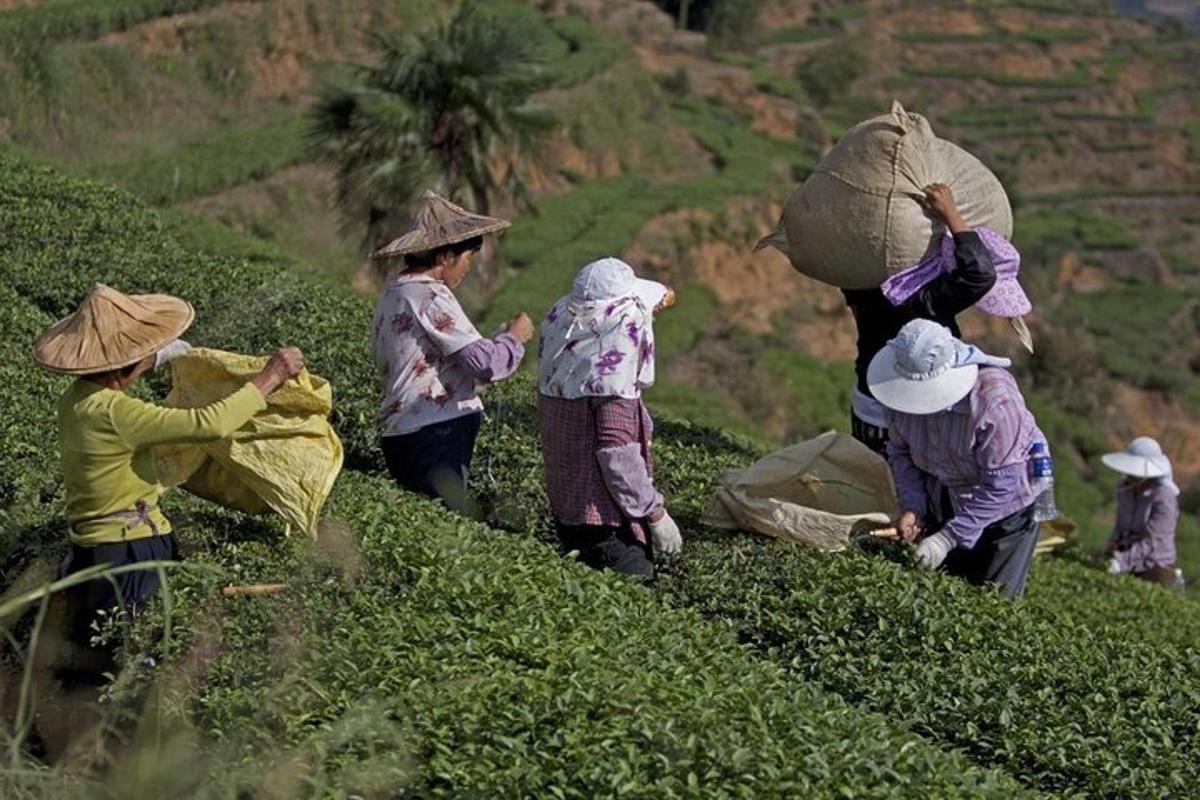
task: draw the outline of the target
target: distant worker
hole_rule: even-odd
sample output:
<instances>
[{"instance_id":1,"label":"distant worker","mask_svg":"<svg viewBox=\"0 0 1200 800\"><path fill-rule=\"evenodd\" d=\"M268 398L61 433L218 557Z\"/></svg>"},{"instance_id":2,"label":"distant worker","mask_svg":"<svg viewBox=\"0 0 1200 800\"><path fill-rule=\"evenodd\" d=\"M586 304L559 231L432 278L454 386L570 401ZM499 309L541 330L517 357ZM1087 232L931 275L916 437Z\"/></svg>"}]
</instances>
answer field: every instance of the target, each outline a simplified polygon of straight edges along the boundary
<instances>
[{"instance_id":1,"label":"distant worker","mask_svg":"<svg viewBox=\"0 0 1200 800\"><path fill-rule=\"evenodd\" d=\"M947 327L953 336L960 337L956 315L979 303L986 312L1015 319L1029 310L1029 302L1016 279L1020 256L1008 241L990 229L971 230L960 213L949 185L931 184L920 201L927 211L945 224L949 234L936 253L877 288L842 291L857 325L856 387L853 393L851 419L853 436L879 454L885 454L888 435L883 408L873 396L866 376L871 359L912 319L928 319Z\"/></svg>"},{"instance_id":2,"label":"distant worker","mask_svg":"<svg viewBox=\"0 0 1200 800\"><path fill-rule=\"evenodd\" d=\"M532 321L524 312L516 315L503 332L491 339L483 338L465 314L453 292L468 275L473 257L483 246L483 236L505 230L510 222L470 213L432 192L426 192L409 231L374 254L378 260L404 256L404 269L389 276L379 301L372 329L373 354L382 377L384 394L380 416L383 454L390 474L401 487L441 501L453 511L468 512L467 484L476 439L481 424L483 407L476 386L498 381L513 375L524 357L524 345L533 335Z\"/></svg>"},{"instance_id":3,"label":"distant worker","mask_svg":"<svg viewBox=\"0 0 1200 800\"><path fill-rule=\"evenodd\" d=\"M157 481L152 446L163 444L214 441L230 435L266 406L266 396L305 367L302 353L296 347L279 350L259 374L225 399L202 408L165 408L129 396L124 392L144 374L190 348L179 338L195 318L192 305L169 295L127 295L97 283L74 313L54 325L39 339L33 354L40 365L52 371L77 377L60 399L58 410L59 440L71 549L60 571L64 576L99 564L117 567L179 557L171 525L158 506L161 487ZM134 612L160 589L159 571L145 568L93 580L75 588L69 595L71 639L86 646L96 614L121 606Z\"/></svg>"},{"instance_id":4,"label":"distant worker","mask_svg":"<svg viewBox=\"0 0 1200 800\"><path fill-rule=\"evenodd\" d=\"M884 419L890 432L887 453L902 511L896 525L904 541L917 541L917 560L927 570L941 567L976 584L998 583L1010 599L1023 593L1039 533L1034 507L1049 485L1049 480L1031 475L1030 458L1032 452L1048 453L1044 438L1007 367L1010 360L991 356L956 339L946 327L922 318L908 323L871 361L867 378L874 397L886 408ZM950 509L938 509L944 488Z\"/></svg>"},{"instance_id":5,"label":"distant worker","mask_svg":"<svg viewBox=\"0 0 1200 800\"><path fill-rule=\"evenodd\" d=\"M1156 440L1148 437L1137 437L1123 451L1104 455L1101 459L1105 465L1124 476L1116 490L1116 521L1104 552L1110 559L1109 572L1130 575L1169 587L1176 583L1176 527L1179 514L1178 501L1179 489L1173 480L1172 465Z\"/></svg>"},{"instance_id":6,"label":"distant worker","mask_svg":"<svg viewBox=\"0 0 1200 800\"><path fill-rule=\"evenodd\" d=\"M654 315L674 303L674 292L660 283L638 279L629 264L614 258L605 258L585 266L577 276L571 293L552 306L542 326L539 350L539 417L547 492L563 552L578 551L585 565L648 578L654 575L653 549L668 555L681 551L681 531L665 509L663 496L654 488L651 449L653 426L641 395L655 381Z\"/></svg>"}]
</instances>

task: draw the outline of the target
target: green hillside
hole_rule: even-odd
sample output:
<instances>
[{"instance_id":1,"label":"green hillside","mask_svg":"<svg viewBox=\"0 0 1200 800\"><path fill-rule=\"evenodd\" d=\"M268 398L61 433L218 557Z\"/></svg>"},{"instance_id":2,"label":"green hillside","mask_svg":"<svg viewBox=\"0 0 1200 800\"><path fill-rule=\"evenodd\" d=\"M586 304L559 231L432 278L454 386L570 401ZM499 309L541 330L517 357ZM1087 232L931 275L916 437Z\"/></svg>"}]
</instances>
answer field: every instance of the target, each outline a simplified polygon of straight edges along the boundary
<instances>
[{"instance_id":1,"label":"green hillside","mask_svg":"<svg viewBox=\"0 0 1200 800\"><path fill-rule=\"evenodd\" d=\"M541 154L534 200L501 241L497 274L466 284L473 317L488 331L520 308L539 318L588 259L620 253L679 290L681 301L659 324L660 380L647 397L656 416L658 477L687 540L683 557L649 588L561 561L552 546L530 375L491 390L471 488L507 531L465 521L392 488L376 438L377 377L363 341L375 300L349 284L362 263L358 229L344 226L330 203L334 179L308 155L306 112L316 87L370 56L369 31L427 26L442 6L433 0L205 0L45 0L0 11L0 375L8 389L0 409L0 611L10 639L0 658L0 797L347 797L440 796L1191 797L1200 783L1199 525L1196 519L1200 391L1200 85L1194 72L1200 37L1166 18L1117 15L1107 0L908 0L890 4L725 0L737 18L697 9L685 34L649 0L488 1L488 13L519 20L547 58L539 100L559 121ZM1059 504L1080 526L1080 539L1063 558L1038 558L1027 597L1015 604L912 566L905 551L885 544L832 556L700 525L716 477L786 442L847 425L850 323L835 291L749 254L790 190L848 125L887 107L894 96L980 156L1010 188L1038 349L1014 368L1057 455ZM53 411L65 382L33 367L30 343L100 279L128 292L173 292L197 307L192 343L255 353L294 343L335 387L335 421L347 460L317 542L286 538L275 520L246 518L178 492L164 499L188 560L170 573L170 592L128 632L120 674L102 698L99 735L66 757L54 751L55 731L83 724L36 690L36 605L21 597L49 580L66 547ZM1194 580L1187 596L1103 574L1094 558L1111 526L1113 484L1099 456L1137 432L1160 436L1188 489L1179 535L1180 564ZM288 591L270 598L220 598L222 584L285 581ZM1007 333L973 318L967 328L992 347L1015 352ZM160 398L166 388L157 377L135 391Z\"/></svg>"}]
</instances>

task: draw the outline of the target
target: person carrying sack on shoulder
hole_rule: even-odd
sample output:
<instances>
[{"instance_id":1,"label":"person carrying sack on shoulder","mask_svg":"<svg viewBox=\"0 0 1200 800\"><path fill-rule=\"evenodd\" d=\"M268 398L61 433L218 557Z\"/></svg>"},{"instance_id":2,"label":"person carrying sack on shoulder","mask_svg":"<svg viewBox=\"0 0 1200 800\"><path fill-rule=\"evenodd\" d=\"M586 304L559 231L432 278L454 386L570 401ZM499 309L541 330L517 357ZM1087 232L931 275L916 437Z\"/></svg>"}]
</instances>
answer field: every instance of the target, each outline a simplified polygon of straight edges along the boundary
<instances>
[{"instance_id":1,"label":"person carrying sack on shoulder","mask_svg":"<svg viewBox=\"0 0 1200 800\"><path fill-rule=\"evenodd\" d=\"M1052 485L1048 478L1036 476L1031 468L1031 454L1049 458L1044 437L1008 369L1010 360L991 356L956 339L947 327L921 318L910 322L872 360L867 375L872 393L885 408L885 420L890 433L887 453L902 513L896 526L904 541L917 541L917 562L926 569L942 568L975 584L998 583L1010 599L1023 593L1038 538L1037 502ZM934 498L940 498L944 487L951 506L949 520L939 516Z\"/></svg>"},{"instance_id":2,"label":"person carrying sack on shoulder","mask_svg":"<svg viewBox=\"0 0 1200 800\"><path fill-rule=\"evenodd\" d=\"M1109 571L1114 574L1131 574L1135 577L1168 587L1175 586L1176 530L1179 514L1178 498L1180 490L1173 480L1172 464L1156 441L1149 437L1137 437L1123 451L1104 455L1101 460L1108 467L1124 476L1116 491L1117 507L1115 525L1103 553L1110 558Z\"/></svg>"},{"instance_id":3,"label":"person carrying sack on shoulder","mask_svg":"<svg viewBox=\"0 0 1200 800\"><path fill-rule=\"evenodd\" d=\"M518 314L502 333L491 339L483 338L465 314L453 292L467 276L474 256L482 247L483 236L506 230L510 222L470 213L434 193L426 192L409 231L374 254L377 260L404 256L404 269L389 276L377 307L371 334L374 357L382 377L384 394L380 416L383 453L390 473L399 486L443 502L452 511L468 513L467 485L475 442L483 417L477 386L507 378L517 370L524 356L524 344L533 336L533 324L525 313Z\"/></svg>"},{"instance_id":4,"label":"person carrying sack on shoulder","mask_svg":"<svg viewBox=\"0 0 1200 800\"><path fill-rule=\"evenodd\" d=\"M215 441L230 435L266 406L266 396L304 368L303 354L297 348L281 348L259 374L225 399L197 409L165 408L129 396L124 392L144 374L190 349L180 338L195 318L191 304L169 295L127 295L98 283L72 314L54 325L38 340L33 353L38 364L53 372L76 376L59 401L57 419L71 549L59 572L63 576L97 565L119 566L179 558L171 525L157 504L163 487L158 483L151 447L162 444ZM70 591L71 639L86 646L95 615L121 605L133 613L161 588L158 570L146 569L92 580Z\"/></svg>"},{"instance_id":5,"label":"person carrying sack on shoulder","mask_svg":"<svg viewBox=\"0 0 1200 800\"><path fill-rule=\"evenodd\" d=\"M1017 279L1020 256L1004 237L987 228L971 229L959 211L951 188L944 184L931 184L920 201L928 213L945 224L947 231L937 251L916 265L888 279L879 289L843 290L844 298L854 317L857 329L856 385L852 398L852 436L876 452L885 456L888 433L884 408L872 394L866 375L872 358L912 319L928 319L949 329L953 336L960 337L956 316L974 305L992 315L1010 318L1024 341L1028 341L1028 332L1020 318L1032 308Z\"/></svg>"},{"instance_id":6,"label":"person carrying sack on shoulder","mask_svg":"<svg viewBox=\"0 0 1200 800\"><path fill-rule=\"evenodd\" d=\"M571 294L559 300L548 313L541 329L538 408L547 492L563 552L579 551L581 561L589 566L649 578L655 574L652 549L668 556L681 552L682 537L653 482L652 422L641 395L655 380L654 315L674 303L674 292L660 283L638 279L629 264L615 258L603 258L584 267L576 277Z\"/></svg>"}]
</instances>

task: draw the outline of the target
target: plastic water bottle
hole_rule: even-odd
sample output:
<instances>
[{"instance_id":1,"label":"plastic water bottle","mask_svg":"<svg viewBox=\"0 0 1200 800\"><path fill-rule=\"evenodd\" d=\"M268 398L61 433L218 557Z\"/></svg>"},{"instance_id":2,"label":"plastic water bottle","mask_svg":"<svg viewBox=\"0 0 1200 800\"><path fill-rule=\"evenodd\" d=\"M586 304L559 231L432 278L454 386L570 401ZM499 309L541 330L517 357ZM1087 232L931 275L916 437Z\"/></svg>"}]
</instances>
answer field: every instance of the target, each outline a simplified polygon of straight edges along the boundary
<instances>
[{"instance_id":1,"label":"plastic water bottle","mask_svg":"<svg viewBox=\"0 0 1200 800\"><path fill-rule=\"evenodd\" d=\"M1031 479L1044 479L1048 482L1047 487L1037 499L1034 506L1034 517L1036 522L1043 522L1055 519L1059 516L1054 495L1053 470L1053 461L1045 442L1038 442L1031 446L1029 454L1029 475Z\"/></svg>"},{"instance_id":2,"label":"plastic water bottle","mask_svg":"<svg viewBox=\"0 0 1200 800\"><path fill-rule=\"evenodd\" d=\"M1178 568L1174 568L1174 589L1181 592L1185 590L1186 586L1186 580L1182 569Z\"/></svg>"}]
</instances>

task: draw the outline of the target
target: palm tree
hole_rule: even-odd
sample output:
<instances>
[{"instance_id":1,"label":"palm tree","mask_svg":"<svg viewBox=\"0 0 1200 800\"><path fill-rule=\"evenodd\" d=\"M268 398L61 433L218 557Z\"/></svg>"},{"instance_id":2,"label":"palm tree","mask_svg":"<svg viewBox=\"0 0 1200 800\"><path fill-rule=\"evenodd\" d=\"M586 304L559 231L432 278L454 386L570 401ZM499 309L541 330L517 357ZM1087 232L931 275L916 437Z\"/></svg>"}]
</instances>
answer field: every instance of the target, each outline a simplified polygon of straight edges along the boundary
<instances>
[{"instance_id":1,"label":"palm tree","mask_svg":"<svg viewBox=\"0 0 1200 800\"><path fill-rule=\"evenodd\" d=\"M364 245L374 248L396 233L415 199L428 187L480 213L488 213L499 199L522 205L528 202L522 168L537 137L549 127L549 114L530 105L531 96L545 84L541 43L513 19L483 12L477 0L467 0L450 19L421 34L393 30L373 37L378 53L374 64L353 66L349 79L323 88L311 112L310 146L315 156L335 169L338 185L336 202L350 228L366 227Z\"/></svg>"}]
</instances>

